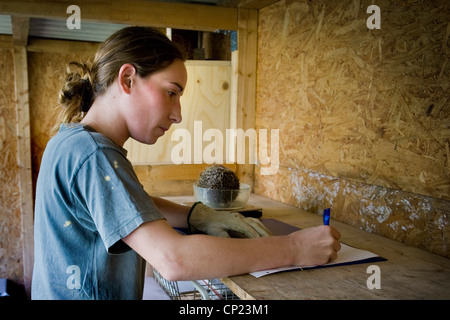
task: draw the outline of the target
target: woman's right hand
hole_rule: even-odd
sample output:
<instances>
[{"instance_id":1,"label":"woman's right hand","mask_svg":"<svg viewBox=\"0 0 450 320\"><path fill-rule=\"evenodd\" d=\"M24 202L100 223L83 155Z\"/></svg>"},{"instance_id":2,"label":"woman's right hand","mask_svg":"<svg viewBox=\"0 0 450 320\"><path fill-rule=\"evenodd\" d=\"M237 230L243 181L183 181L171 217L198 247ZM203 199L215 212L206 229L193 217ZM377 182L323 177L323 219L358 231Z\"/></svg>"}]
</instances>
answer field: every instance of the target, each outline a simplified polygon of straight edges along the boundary
<instances>
[{"instance_id":1,"label":"woman's right hand","mask_svg":"<svg viewBox=\"0 0 450 320\"><path fill-rule=\"evenodd\" d=\"M294 243L295 253L295 265L300 266L308 266L321 265L327 263L328 261L336 259L338 250L339 251L341 247L339 242L340 234L338 230L330 226L318 226L300 230L295 232L294 232L289 235Z\"/></svg>"}]
</instances>

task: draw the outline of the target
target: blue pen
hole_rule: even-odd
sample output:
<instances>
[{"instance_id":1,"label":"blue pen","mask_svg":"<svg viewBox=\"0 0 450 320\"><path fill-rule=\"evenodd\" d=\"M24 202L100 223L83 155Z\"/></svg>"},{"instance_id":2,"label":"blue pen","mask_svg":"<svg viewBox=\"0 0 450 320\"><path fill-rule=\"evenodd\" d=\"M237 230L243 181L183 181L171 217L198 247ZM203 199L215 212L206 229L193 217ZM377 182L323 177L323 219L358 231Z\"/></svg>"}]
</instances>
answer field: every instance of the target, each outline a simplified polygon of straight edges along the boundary
<instances>
[{"instance_id":1,"label":"blue pen","mask_svg":"<svg viewBox=\"0 0 450 320\"><path fill-rule=\"evenodd\" d=\"M329 225L330 217L330 208L328 208L324 210L323 215L323 224L325 225Z\"/></svg>"}]
</instances>

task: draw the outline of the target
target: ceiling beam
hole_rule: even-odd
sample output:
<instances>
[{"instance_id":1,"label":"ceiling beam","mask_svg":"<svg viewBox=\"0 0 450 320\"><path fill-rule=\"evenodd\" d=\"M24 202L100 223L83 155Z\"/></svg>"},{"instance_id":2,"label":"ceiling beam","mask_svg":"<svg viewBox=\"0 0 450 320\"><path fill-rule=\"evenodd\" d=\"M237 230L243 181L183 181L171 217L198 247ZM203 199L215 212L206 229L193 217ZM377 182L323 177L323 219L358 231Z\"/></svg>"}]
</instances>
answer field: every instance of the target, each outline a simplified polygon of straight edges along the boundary
<instances>
[{"instance_id":1,"label":"ceiling beam","mask_svg":"<svg viewBox=\"0 0 450 320\"><path fill-rule=\"evenodd\" d=\"M13 40L13 44L16 46L24 46L26 47L28 42L29 24L29 17L17 16L13 15L11 18L12 32Z\"/></svg>"},{"instance_id":2,"label":"ceiling beam","mask_svg":"<svg viewBox=\"0 0 450 320\"><path fill-rule=\"evenodd\" d=\"M240 8L256 9L260 9L270 5L274 3L280 1L278 0L240 0L238 6Z\"/></svg>"},{"instance_id":3,"label":"ceiling beam","mask_svg":"<svg viewBox=\"0 0 450 320\"><path fill-rule=\"evenodd\" d=\"M223 0L219 2L220 5L230 7L235 7L249 9L260 9L270 5L276 2L281 1L279 0Z\"/></svg>"},{"instance_id":4,"label":"ceiling beam","mask_svg":"<svg viewBox=\"0 0 450 320\"><path fill-rule=\"evenodd\" d=\"M208 31L223 30L237 30L237 9L233 8L194 4L149 1L135 0L120 1L104 0L88 1L90 0L81 0L76 2L80 9L80 14L81 20L95 22L114 23L132 25L145 25L155 27ZM68 2L63 0L0 0L0 14L6 14L33 17L55 19L67 19L71 14L67 13Z\"/></svg>"}]
</instances>

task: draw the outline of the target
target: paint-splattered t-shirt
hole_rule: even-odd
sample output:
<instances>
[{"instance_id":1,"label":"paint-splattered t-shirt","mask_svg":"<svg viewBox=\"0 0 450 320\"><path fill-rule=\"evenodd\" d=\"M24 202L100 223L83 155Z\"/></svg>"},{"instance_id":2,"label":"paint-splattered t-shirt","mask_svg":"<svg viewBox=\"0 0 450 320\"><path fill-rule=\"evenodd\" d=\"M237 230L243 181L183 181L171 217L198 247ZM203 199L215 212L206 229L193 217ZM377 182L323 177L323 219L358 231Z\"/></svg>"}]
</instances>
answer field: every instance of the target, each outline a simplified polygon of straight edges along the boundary
<instances>
[{"instance_id":1,"label":"paint-splattered t-shirt","mask_svg":"<svg viewBox=\"0 0 450 320\"><path fill-rule=\"evenodd\" d=\"M118 146L105 136L83 125L62 125L57 135L50 140L43 155L36 190L35 213L35 260L32 283L32 299L141 299L143 289L145 261L121 240L145 222L163 218L151 198L145 191L138 179L131 164L126 158L126 150Z\"/></svg>"}]
</instances>

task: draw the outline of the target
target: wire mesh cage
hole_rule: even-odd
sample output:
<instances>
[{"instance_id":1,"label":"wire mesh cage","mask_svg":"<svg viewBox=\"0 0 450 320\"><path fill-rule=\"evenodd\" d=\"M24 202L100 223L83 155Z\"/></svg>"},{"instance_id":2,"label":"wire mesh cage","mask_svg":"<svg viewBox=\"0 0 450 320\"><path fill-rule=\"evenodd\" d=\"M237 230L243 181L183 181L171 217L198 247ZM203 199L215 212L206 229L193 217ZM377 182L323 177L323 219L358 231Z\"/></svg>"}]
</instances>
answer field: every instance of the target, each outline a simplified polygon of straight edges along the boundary
<instances>
[{"instance_id":1,"label":"wire mesh cage","mask_svg":"<svg viewBox=\"0 0 450 320\"><path fill-rule=\"evenodd\" d=\"M239 297L234 294L229 288L218 279L213 279L190 281L168 281L155 269L152 270L156 281L172 300L239 300Z\"/></svg>"}]
</instances>

